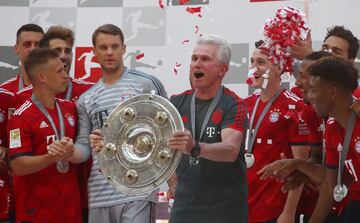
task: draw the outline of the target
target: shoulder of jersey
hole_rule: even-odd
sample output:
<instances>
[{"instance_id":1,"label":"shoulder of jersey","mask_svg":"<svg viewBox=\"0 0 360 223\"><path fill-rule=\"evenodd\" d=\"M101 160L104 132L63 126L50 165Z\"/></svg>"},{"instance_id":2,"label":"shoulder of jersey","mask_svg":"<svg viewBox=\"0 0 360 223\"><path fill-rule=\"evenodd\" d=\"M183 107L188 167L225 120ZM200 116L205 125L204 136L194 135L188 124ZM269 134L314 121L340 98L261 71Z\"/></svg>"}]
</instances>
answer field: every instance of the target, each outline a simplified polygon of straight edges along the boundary
<instances>
[{"instance_id":1,"label":"shoulder of jersey","mask_svg":"<svg viewBox=\"0 0 360 223\"><path fill-rule=\"evenodd\" d=\"M11 92L5 89L0 88L0 93L2 94L6 94L10 96L14 96L15 95Z\"/></svg>"},{"instance_id":2,"label":"shoulder of jersey","mask_svg":"<svg viewBox=\"0 0 360 223\"><path fill-rule=\"evenodd\" d=\"M193 91L192 89L188 90L187 90L180 93L171 95L171 97L175 97L185 95L190 95L194 92Z\"/></svg>"},{"instance_id":3,"label":"shoulder of jersey","mask_svg":"<svg viewBox=\"0 0 360 223\"><path fill-rule=\"evenodd\" d=\"M293 102L303 101L302 100L302 99L298 97L295 93L287 91L284 91L283 94L285 97L286 98Z\"/></svg>"},{"instance_id":4,"label":"shoulder of jersey","mask_svg":"<svg viewBox=\"0 0 360 223\"><path fill-rule=\"evenodd\" d=\"M21 115L31 107L33 103L32 102L31 100L29 100L25 101L14 113L13 116L19 116Z\"/></svg>"},{"instance_id":5,"label":"shoulder of jersey","mask_svg":"<svg viewBox=\"0 0 360 223\"><path fill-rule=\"evenodd\" d=\"M29 91L33 89L32 85L30 85L18 91L16 94L21 94L21 93Z\"/></svg>"},{"instance_id":6,"label":"shoulder of jersey","mask_svg":"<svg viewBox=\"0 0 360 223\"><path fill-rule=\"evenodd\" d=\"M82 85L93 85L96 83L87 81L81 79L77 79L73 78L74 79L71 79L73 83L79 84Z\"/></svg>"},{"instance_id":7,"label":"shoulder of jersey","mask_svg":"<svg viewBox=\"0 0 360 223\"><path fill-rule=\"evenodd\" d=\"M11 78L0 84L0 87L4 85L8 84L17 80L17 77L12 77L14 78Z\"/></svg>"},{"instance_id":8,"label":"shoulder of jersey","mask_svg":"<svg viewBox=\"0 0 360 223\"><path fill-rule=\"evenodd\" d=\"M57 98L58 101L63 104L73 104L75 103L70 100L61 98Z\"/></svg>"}]
</instances>

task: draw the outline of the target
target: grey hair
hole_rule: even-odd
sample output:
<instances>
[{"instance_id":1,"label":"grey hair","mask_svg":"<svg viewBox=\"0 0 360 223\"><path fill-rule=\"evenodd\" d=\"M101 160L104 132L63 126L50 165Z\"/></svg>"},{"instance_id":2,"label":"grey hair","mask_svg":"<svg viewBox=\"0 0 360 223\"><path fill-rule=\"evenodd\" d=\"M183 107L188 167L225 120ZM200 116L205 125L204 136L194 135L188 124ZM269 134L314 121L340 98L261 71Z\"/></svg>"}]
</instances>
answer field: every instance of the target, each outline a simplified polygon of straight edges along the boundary
<instances>
[{"instance_id":1,"label":"grey hair","mask_svg":"<svg viewBox=\"0 0 360 223\"><path fill-rule=\"evenodd\" d=\"M218 54L218 58L221 62L222 63L229 65L231 57L231 46L228 41L223 38L223 37L216 35L211 34L209 35L204 35L200 37L197 41L195 46L203 44L213 44L218 46L219 48Z\"/></svg>"}]
</instances>

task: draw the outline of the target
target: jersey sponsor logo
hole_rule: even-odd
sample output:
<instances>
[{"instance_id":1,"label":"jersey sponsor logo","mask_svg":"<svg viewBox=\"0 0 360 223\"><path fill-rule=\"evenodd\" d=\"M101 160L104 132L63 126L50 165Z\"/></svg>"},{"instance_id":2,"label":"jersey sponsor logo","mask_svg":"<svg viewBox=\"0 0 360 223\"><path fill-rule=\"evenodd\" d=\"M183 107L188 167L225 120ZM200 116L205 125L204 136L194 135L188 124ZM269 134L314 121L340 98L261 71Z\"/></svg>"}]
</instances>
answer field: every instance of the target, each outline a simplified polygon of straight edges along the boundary
<instances>
[{"instance_id":1,"label":"jersey sponsor logo","mask_svg":"<svg viewBox=\"0 0 360 223\"><path fill-rule=\"evenodd\" d=\"M42 121L39 127L40 128L45 128L49 127L47 123L44 121Z\"/></svg>"},{"instance_id":2,"label":"jersey sponsor logo","mask_svg":"<svg viewBox=\"0 0 360 223\"><path fill-rule=\"evenodd\" d=\"M212 138L215 134L215 127L207 127L206 129L206 133L209 138Z\"/></svg>"},{"instance_id":3,"label":"jersey sponsor logo","mask_svg":"<svg viewBox=\"0 0 360 223\"><path fill-rule=\"evenodd\" d=\"M307 126L305 122L302 120L300 120L300 123L298 125L298 134L301 135L307 135L311 132L310 131Z\"/></svg>"},{"instance_id":4,"label":"jersey sponsor logo","mask_svg":"<svg viewBox=\"0 0 360 223\"><path fill-rule=\"evenodd\" d=\"M360 137L356 137L355 140L355 148L358 153L360 153Z\"/></svg>"},{"instance_id":5,"label":"jersey sponsor logo","mask_svg":"<svg viewBox=\"0 0 360 223\"><path fill-rule=\"evenodd\" d=\"M96 113L95 114L96 120L98 121L98 125L101 127L102 127L108 116L108 111L106 110L102 110L104 111L100 111Z\"/></svg>"},{"instance_id":6,"label":"jersey sponsor logo","mask_svg":"<svg viewBox=\"0 0 360 223\"><path fill-rule=\"evenodd\" d=\"M72 115L68 114L66 118L68 123L69 123L70 126L74 127L75 123L74 118Z\"/></svg>"},{"instance_id":7,"label":"jersey sponsor logo","mask_svg":"<svg viewBox=\"0 0 360 223\"><path fill-rule=\"evenodd\" d=\"M9 138L10 137L9 143L9 147L12 148L16 148L21 147L21 138L20 129L18 128L16 129L10 130Z\"/></svg>"},{"instance_id":8,"label":"jersey sponsor logo","mask_svg":"<svg viewBox=\"0 0 360 223\"><path fill-rule=\"evenodd\" d=\"M0 123L1 123L5 120L5 116L3 112L1 110L0 113Z\"/></svg>"}]
</instances>

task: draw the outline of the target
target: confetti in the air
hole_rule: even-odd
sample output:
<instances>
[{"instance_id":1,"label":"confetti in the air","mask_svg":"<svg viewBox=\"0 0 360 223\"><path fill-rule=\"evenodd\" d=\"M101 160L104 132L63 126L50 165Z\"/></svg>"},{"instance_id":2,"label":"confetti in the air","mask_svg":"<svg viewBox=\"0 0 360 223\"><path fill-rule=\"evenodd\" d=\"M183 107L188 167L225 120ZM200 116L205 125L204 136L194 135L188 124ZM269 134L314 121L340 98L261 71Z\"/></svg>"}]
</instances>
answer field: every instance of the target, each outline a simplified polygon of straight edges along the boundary
<instances>
[{"instance_id":1,"label":"confetti in the air","mask_svg":"<svg viewBox=\"0 0 360 223\"><path fill-rule=\"evenodd\" d=\"M199 28L196 24L195 29L195 34L197 34L199 30Z\"/></svg>"},{"instance_id":2,"label":"confetti in the air","mask_svg":"<svg viewBox=\"0 0 360 223\"><path fill-rule=\"evenodd\" d=\"M144 53L142 53L136 56L136 60L139 60L144 57Z\"/></svg>"},{"instance_id":3,"label":"confetti in the air","mask_svg":"<svg viewBox=\"0 0 360 223\"><path fill-rule=\"evenodd\" d=\"M159 0L159 5L161 9L164 9L164 5L163 0Z\"/></svg>"},{"instance_id":4,"label":"confetti in the air","mask_svg":"<svg viewBox=\"0 0 360 223\"><path fill-rule=\"evenodd\" d=\"M187 6L186 11L192 14L201 13L201 11L202 7L188 7ZM199 17L202 17L200 16L202 15L198 14Z\"/></svg>"},{"instance_id":5,"label":"confetti in the air","mask_svg":"<svg viewBox=\"0 0 360 223\"><path fill-rule=\"evenodd\" d=\"M174 75L177 75L178 71L178 70L181 65L180 63L176 62L176 63L173 69L174 73Z\"/></svg>"},{"instance_id":6,"label":"confetti in the air","mask_svg":"<svg viewBox=\"0 0 360 223\"><path fill-rule=\"evenodd\" d=\"M190 42L190 40L186 39L187 40L183 40L182 44L186 44Z\"/></svg>"},{"instance_id":7,"label":"confetti in the air","mask_svg":"<svg viewBox=\"0 0 360 223\"><path fill-rule=\"evenodd\" d=\"M191 0L180 0L180 4L183 5L190 1Z\"/></svg>"}]
</instances>

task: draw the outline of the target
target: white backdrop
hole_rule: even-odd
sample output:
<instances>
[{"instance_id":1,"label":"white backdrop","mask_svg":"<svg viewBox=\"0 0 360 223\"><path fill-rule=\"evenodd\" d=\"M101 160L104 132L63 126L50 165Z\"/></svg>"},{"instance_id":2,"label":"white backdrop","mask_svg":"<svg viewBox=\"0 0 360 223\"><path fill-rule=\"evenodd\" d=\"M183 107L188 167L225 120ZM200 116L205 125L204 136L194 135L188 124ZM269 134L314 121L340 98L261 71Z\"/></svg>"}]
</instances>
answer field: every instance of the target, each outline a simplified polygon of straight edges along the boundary
<instances>
[{"instance_id":1,"label":"white backdrop","mask_svg":"<svg viewBox=\"0 0 360 223\"><path fill-rule=\"evenodd\" d=\"M179 0L36 0L0 0L0 80L4 80L18 73L18 62L13 50L16 32L21 25L31 22L41 25L45 30L51 25L58 24L69 27L75 31L76 37L72 75L79 77L90 74L93 79L99 72L99 66L91 53L91 33L100 25L107 23L113 23L123 28L127 45L125 64L156 76L164 83L169 95L180 92L188 88L188 75L190 56L194 42L199 35L212 33L224 36L233 45L233 55L231 63L231 68L225 79L224 83L244 97L248 94L248 88L245 82L249 58L249 54L253 49L254 42L262 38L262 26L267 18L274 16L276 9L281 6L293 6L306 13L307 11L315 49L319 46L325 35L327 27L334 25L343 25L353 31L354 35L360 37L360 2L356 0L303 0L269 1L254 2L257 0L190 0L184 5L180 5ZM191 10L200 10L200 13L190 13ZM160 8L160 3L164 3L164 8ZM360 57L358 53L358 62Z\"/></svg>"}]
</instances>

